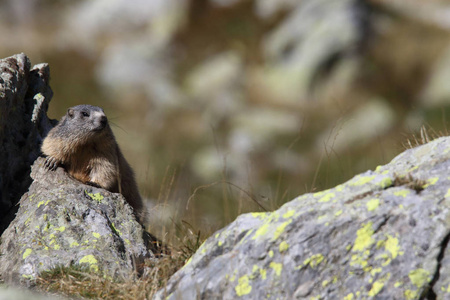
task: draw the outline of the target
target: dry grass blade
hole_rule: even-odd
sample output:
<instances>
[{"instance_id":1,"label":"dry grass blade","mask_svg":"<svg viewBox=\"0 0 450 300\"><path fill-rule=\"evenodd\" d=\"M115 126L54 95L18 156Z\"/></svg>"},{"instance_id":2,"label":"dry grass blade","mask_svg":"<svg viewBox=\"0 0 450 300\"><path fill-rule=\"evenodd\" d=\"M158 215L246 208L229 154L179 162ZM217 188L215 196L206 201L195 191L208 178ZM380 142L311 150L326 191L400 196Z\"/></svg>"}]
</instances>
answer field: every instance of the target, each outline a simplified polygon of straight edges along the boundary
<instances>
[{"instance_id":1,"label":"dry grass blade","mask_svg":"<svg viewBox=\"0 0 450 300\"><path fill-rule=\"evenodd\" d=\"M412 136L406 140L406 144L402 145L407 149L410 149L430 142L435 139L441 137L449 135L446 132L436 131L431 127L426 125L424 125L420 128L419 133L420 137L419 138L414 134L412 134Z\"/></svg>"},{"instance_id":2,"label":"dry grass blade","mask_svg":"<svg viewBox=\"0 0 450 300\"><path fill-rule=\"evenodd\" d=\"M254 202L263 210L266 212L268 211L251 193L231 182L223 180L220 180L206 185L202 185L196 188L192 194L188 199L186 205L186 210L188 209L191 199L195 197L198 191L223 183L227 184L236 188L242 192L247 196Z\"/></svg>"}]
</instances>

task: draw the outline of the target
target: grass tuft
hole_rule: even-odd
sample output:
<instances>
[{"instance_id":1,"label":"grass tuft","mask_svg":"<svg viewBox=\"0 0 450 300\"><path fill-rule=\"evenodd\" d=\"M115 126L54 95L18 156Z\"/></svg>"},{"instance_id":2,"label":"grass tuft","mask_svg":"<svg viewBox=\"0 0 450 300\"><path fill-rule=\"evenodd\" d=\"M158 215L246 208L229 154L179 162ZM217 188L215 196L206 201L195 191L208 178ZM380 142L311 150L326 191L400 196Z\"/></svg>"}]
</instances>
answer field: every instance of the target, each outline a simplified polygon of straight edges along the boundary
<instances>
[{"instance_id":1,"label":"grass tuft","mask_svg":"<svg viewBox=\"0 0 450 300\"><path fill-rule=\"evenodd\" d=\"M158 290L165 287L170 277L185 264L188 259L192 256L201 244L200 233L194 234L190 231L186 231L188 234L178 241L183 245L177 248L170 246L170 254L160 256L159 258L146 260L144 264L144 275L138 277L134 275L118 280L90 271L88 267L76 265L68 267L59 266L47 272L43 272L37 280L37 289L41 291L55 293L77 298L78 297L90 299L117 299L121 300L142 299L151 299Z\"/></svg>"},{"instance_id":2,"label":"grass tuft","mask_svg":"<svg viewBox=\"0 0 450 300\"><path fill-rule=\"evenodd\" d=\"M437 131L433 129L433 128L429 126L424 125L420 128L419 135L419 136L413 134L412 137L407 139L405 145L404 143L404 148L409 149L411 149L424 144L428 143L437 138L445 136L448 136L448 133L446 129L445 132L441 131Z\"/></svg>"},{"instance_id":3,"label":"grass tuft","mask_svg":"<svg viewBox=\"0 0 450 300\"><path fill-rule=\"evenodd\" d=\"M420 193L424 188L427 183L425 180L417 179L419 178L415 178L410 174L405 175L407 176L395 176L394 182L394 186L404 186L408 188L416 191L416 193Z\"/></svg>"}]
</instances>

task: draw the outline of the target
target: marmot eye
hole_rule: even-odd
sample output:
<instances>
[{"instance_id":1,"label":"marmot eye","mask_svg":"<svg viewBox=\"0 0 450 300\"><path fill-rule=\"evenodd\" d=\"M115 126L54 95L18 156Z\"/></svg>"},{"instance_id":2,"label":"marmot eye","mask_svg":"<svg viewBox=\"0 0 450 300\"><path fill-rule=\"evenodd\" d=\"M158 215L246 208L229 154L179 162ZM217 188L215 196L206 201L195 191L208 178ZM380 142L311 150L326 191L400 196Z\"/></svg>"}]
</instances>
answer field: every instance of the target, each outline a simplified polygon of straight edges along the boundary
<instances>
[{"instance_id":1,"label":"marmot eye","mask_svg":"<svg viewBox=\"0 0 450 300\"><path fill-rule=\"evenodd\" d=\"M82 112L82 115L85 117L89 117L89 113L85 112Z\"/></svg>"}]
</instances>

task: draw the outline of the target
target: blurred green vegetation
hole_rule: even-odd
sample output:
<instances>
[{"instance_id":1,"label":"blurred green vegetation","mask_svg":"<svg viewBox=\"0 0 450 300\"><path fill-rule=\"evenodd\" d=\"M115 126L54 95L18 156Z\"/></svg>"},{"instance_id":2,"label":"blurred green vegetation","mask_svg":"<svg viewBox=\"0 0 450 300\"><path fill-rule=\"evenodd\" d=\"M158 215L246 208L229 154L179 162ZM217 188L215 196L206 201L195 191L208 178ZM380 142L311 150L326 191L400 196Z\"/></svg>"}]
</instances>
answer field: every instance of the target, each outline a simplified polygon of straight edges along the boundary
<instances>
[{"instance_id":1,"label":"blurred green vegetation","mask_svg":"<svg viewBox=\"0 0 450 300\"><path fill-rule=\"evenodd\" d=\"M110 24L94 13L101 8L96 1L75 3L37 0L28 8L7 1L1 5L0 54L2 58L24 51L34 63L48 62L51 70L51 85L54 93L49 112L49 117L59 119L70 106L87 103L104 107L122 150L136 172L141 192L149 204L149 227L158 235L163 235L181 221L209 233L228 223L242 212L272 210L301 194L335 186L359 173L386 163L409 146L408 141L421 140L419 130L424 125L432 136L447 135L450 96L432 88L433 79L449 51L449 30L391 8L385 1L362 1L364 8L356 8L341 0L348 8L336 8L336 12L355 9L363 10L360 21L341 35L355 35L335 52L332 48L336 34L322 29L338 27L343 24L328 24L327 14L333 15L335 8L317 2L319 24L299 35L285 29L302 8L302 1L289 5L281 1L272 13L262 14L263 1L232 1L222 6L212 1L191 0L186 7L175 1L142 8L143 11L153 9L145 18L127 19L131 4L124 4L123 20L112 13ZM356 112L373 103L388 110L390 116L377 112L367 114L367 126L378 131L366 138L344 129L345 124L356 118ZM316 55L324 55L311 70L295 73ZM290 35L291 41L274 51L273 42ZM304 78L309 90L302 90L300 82ZM121 1L114 1L112 10L120 5ZM363 130L363 123L352 128ZM331 53L321 54L327 46ZM372 125L378 113L380 121ZM286 117L272 123L280 115Z\"/></svg>"}]
</instances>

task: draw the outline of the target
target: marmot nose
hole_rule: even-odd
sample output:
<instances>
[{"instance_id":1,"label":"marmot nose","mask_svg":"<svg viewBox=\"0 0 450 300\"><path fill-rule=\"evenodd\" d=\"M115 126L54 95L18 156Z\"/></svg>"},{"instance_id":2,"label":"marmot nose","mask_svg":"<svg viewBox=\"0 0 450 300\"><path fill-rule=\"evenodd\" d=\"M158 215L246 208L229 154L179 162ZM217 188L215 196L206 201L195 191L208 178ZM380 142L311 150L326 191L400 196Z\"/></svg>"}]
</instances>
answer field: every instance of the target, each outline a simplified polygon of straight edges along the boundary
<instances>
[{"instance_id":1,"label":"marmot nose","mask_svg":"<svg viewBox=\"0 0 450 300\"><path fill-rule=\"evenodd\" d=\"M105 127L107 124L107 120L106 116L101 116L100 122L103 127Z\"/></svg>"}]
</instances>

